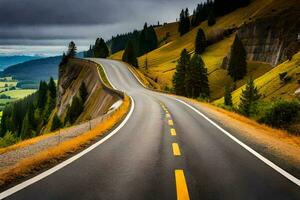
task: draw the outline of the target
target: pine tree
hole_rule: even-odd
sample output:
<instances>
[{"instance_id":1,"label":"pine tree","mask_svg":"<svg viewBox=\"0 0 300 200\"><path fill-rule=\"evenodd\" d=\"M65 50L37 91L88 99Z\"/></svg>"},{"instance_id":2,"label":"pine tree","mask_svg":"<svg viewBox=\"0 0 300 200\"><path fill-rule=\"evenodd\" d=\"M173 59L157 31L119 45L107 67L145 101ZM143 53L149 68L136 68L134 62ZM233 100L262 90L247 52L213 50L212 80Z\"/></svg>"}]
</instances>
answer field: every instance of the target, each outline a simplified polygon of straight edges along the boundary
<instances>
[{"instance_id":1,"label":"pine tree","mask_svg":"<svg viewBox=\"0 0 300 200\"><path fill-rule=\"evenodd\" d=\"M68 56L64 53L63 53L61 61L59 65L59 66L63 66L63 65L67 64L68 60Z\"/></svg>"},{"instance_id":2,"label":"pine tree","mask_svg":"<svg viewBox=\"0 0 300 200\"><path fill-rule=\"evenodd\" d=\"M136 52L138 56L142 55L147 52L147 31L148 27L146 22L144 25L144 26L143 30L140 32L139 39L139 45L138 52Z\"/></svg>"},{"instance_id":3,"label":"pine tree","mask_svg":"<svg viewBox=\"0 0 300 200\"><path fill-rule=\"evenodd\" d=\"M185 96L186 94L185 83L185 79L186 69L190 62L190 56L185 48L181 53L180 58L178 61L178 64L177 64L175 73L173 77L173 82L174 90L175 94Z\"/></svg>"},{"instance_id":4,"label":"pine tree","mask_svg":"<svg viewBox=\"0 0 300 200\"><path fill-rule=\"evenodd\" d=\"M134 67L138 68L138 62L135 51L132 41L129 41L129 42L123 54L122 59L123 61L128 63L134 66Z\"/></svg>"},{"instance_id":5,"label":"pine tree","mask_svg":"<svg viewBox=\"0 0 300 200\"><path fill-rule=\"evenodd\" d=\"M259 92L257 88L254 84L254 82L252 78L250 78L247 83L246 86L245 90L243 90L240 98L240 102L239 109L242 114L246 116L250 116L252 114L256 113L257 101L259 100L260 96Z\"/></svg>"},{"instance_id":6,"label":"pine tree","mask_svg":"<svg viewBox=\"0 0 300 200\"><path fill-rule=\"evenodd\" d=\"M207 45L206 39L204 31L200 28L199 27L197 34L195 42L195 52L196 54L200 54L204 52Z\"/></svg>"},{"instance_id":7,"label":"pine tree","mask_svg":"<svg viewBox=\"0 0 300 200\"><path fill-rule=\"evenodd\" d=\"M75 57L77 52L77 48L74 42L72 41L69 43L67 56L71 58L74 58Z\"/></svg>"},{"instance_id":8,"label":"pine tree","mask_svg":"<svg viewBox=\"0 0 300 200\"><path fill-rule=\"evenodd\" d=\"M83 111L84 108L83 103L81 98L77 96L74 96L72 100L72 103L68 110L66 118L66 122L70 122L70 124L76 123L75 122L80 115Z\"/></svg>"},{"instance_id":9,"label":"pine tree","mask_svg":"<svg viewBox=\"0 0 300 200\"><path fill-rule=\"evenodd\" d=\"M97 38L93 49L93 57L98 58L107 58L109 55L109 50L105 42L102 38Z\"/></svg>"},{"instance_id":10,"label":"pine tree","mask_svg":"<svg viewBox=\"0 0 300 200\"><path fill-rule=\"evenodd\" d=\"M62 127L63 124L62 123L60 119L57 115L57 113L53 118L52 124L51 127L51 131L54 131Z\"/></svg>"},{"instance_id":11,"label":"pine tree","mask_svg":"<svg viewBox=\"0 0 300 200\"><path fill-rule=\"evenodd\" d=\"M184 26L184 34L190 31L190 25L191 27L190 21L190 17L188 8L187 7L185 11Z\"/></svg>"},{"instance_id":12,"label":"pine tree","mask_svg":"<svg viewBox=\"0 0 300 200\"><path fill-rule=\"evenodd\" d=\"M44 110L47 100L47 96L48 86L46 82L45 81L41 81L40 84L38 92L38 106L40 110Z\"/></svg>"},{"instance_id":13,"label":"pine tree","mask_svg":"<svg viewBox=\"0 0 300 200\"><path fill-rule=\"evenodd\" d=\"M215 16L213 10L210 10L208 16L208 26L213 26L216 22Z\"/></svg>"},{"instance_id":14,"label":"pine tree","mask_svg":"<svg viewBox=\"0 0 300 200\"><path fill-rule=\"evenodd\" d=\"M186 70L185 83L186 95L189 97L195 98L199 97L204 98L208 98L210 94L208 79L208 75L207 70L203 61L200 55L196 54L194 54Z\"/></svg>"},{"instance_id":15,"label":"pine tree","mask_svg":"<svg viewBox=\"0 0 300 200\"><path fill-rule=\"evenodd\" d=\"M84 82L83 81L79 89L79 94L81 98L83 101L84 102L85 102L88 96L88 92L86 86Z\"/></svg>"},{"instance_id":16,"label":"pine tree","mask_svg":"<svg viewBox=\"0 0 300 200\"><path fill-rule=\"evenodd\" d=\"M238 36L236 36L233 44L231 48L231 55L229 60L228 73L232 78L235 81L242 79L247 73L247 63L246 59L247 57L247 53L243 45Z\"/></svg>"},{"instance_id":17,"label":"pine tree","mask_svg":"<svg viewBox=\"0 0 300 200\"><path fill-rule=\"evenodd\" d=\"M232 100L231 88L228 86L226 86L225 89L224 101L224 105L228 106L232 106L233 105Z\"/></svg>"},{"instance_id":18,"label":"pine tree","mask_svg":"<svg viewBox=\"0 0 300 200\"><path fill-rule=\"evenodd\" d=\"M29 125L28 112L25 116L25 117L23 121L21 130L20 137L22 140L32 137L32 132L30 124Z\"/></svg>"},{"instance_id":19,"label":"pine tree","mask_svg":"<svg viewBox=\"0 0 300 200\"><path fill-rule=\"evenodd\" d=\"M48 88L50 93L50 97L56 100L57 94L56 85L53 78L51 76L50 78L50 82L49 80Z\"/></svg>"},{"instance_id":20,"label":"pine tree","mask_svg":"<svg viewBox=\"0 0 300 200\"><path fill-rule=\"evenodd\" d=\"M178 31L180 34L181 37L184 33L184 26L185 20L184 22L185 16L185 14L183 9L182 8L179 19Z\"/></svg>"}]
</instances>

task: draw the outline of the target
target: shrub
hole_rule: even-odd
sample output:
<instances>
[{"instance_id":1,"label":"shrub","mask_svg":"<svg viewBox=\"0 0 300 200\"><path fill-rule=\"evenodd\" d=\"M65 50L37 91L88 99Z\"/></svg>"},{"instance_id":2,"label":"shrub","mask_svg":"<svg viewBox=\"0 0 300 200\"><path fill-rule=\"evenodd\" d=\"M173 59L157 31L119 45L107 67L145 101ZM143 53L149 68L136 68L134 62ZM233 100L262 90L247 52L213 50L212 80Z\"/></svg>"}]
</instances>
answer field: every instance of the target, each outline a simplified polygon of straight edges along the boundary
<instances>
[{"instance_id":1,"label":"shrub","mask_svg":"<svg viewBox=\"0 0 300 200\"><path fill-rule=\"evenodd\" d=\"M280 100L276 102L268 109L267 108L265 115L261 118L258 121L264 123L273 127L282 128L283 128L292 123L296 120L299 114L300 110L300 105L299 101L286 101Z\"/></svg>"},{"instance_id":2,"label":"shrub","mask_svg":"<svg viewBox=\"0 0 300 200\"><path fill-rule=\"evenodd\" d=\"M14 135L10 132L7 132L2 139L1 137L0 140L0 146L1 148L9 146L13 144L14 144L20 140Z\"/></svg>"},{"instance_id":3,"label":"shrub","mask_svg":"<svg viewBox=\"0 0 300 200\"><path fill-rule=\"evenodd\" d=\"M292 77L290 76L286 76L284 79L284 83L287 83L291 81L292 79Z\"/></svg>"},{"instance_id":4,"label":"shrub","mask_svg":"<svg viewBox=\"0 0 300 200\"><path fill-rule=\"evenodd\" d=\"M279 73L279 77L281 81L284 81L284 79L287 75L287 72L282 72L284 73Z\"/></svg>"}]
</instances>

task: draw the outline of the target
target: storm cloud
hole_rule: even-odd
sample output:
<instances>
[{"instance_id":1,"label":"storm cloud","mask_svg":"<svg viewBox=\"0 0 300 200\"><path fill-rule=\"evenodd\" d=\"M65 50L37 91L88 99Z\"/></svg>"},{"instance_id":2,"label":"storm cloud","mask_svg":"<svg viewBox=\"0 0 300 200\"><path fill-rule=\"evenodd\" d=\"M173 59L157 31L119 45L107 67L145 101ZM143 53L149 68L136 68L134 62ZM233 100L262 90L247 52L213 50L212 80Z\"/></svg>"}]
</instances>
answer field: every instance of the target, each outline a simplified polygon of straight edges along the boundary
<instances>
[{"instance_id":1,"label":"storm cloud","mask_svg":"<svg viewBox=\"0 0 300 200\"><path fill-rule=\"evenodd\" d=\"M69 40L77 40L83 43L87 44L93 41L96 37L100 36L108 39L113 35L141 28L146 21L151 24L156 24L159 20L161 23L166 22L175 21L178 16L181 9L187 7L191 9L195 7L201 0L0 0L0 45L22 44L55 44L59 43L62 44Z\"/></svg>"}]
</instances>

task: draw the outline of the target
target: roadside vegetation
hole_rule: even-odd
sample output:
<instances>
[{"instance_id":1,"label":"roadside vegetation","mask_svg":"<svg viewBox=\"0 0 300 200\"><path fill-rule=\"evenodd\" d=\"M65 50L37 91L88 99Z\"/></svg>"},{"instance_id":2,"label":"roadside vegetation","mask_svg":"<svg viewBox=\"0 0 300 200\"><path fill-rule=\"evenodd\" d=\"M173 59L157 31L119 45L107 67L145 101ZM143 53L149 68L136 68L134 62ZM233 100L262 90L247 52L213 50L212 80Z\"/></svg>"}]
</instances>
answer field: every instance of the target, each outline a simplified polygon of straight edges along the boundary
<instances>
[{"instance_id":1,"label":"roadside vegetation","mask_svg":"<svg viewBox=\"0 0 300 200\"><path fill-rule=\"evenodd\" d=\"M92 142L99 137L106 133L114 127L124 118L128 111L130 107L130 100L128 96L125 96L124 100L121 106L117 109L109 116L103 121L99 124L93 129L73 139L64 142L59 145L43 151L31 157L24 159L15 165L0 171L0 186L11 183L20 177L25 177L30 175L46 166L52 166L58 162L62 160L68 155L73 153L83 148Z\"/></svg>"},{"instance_id":2,"label":"roadside vegetation","mask_svg":"<svg viewBox=\"0 0 300 200\"><path fill-rule=\"evenodd\" d=\"M293 56L289 55L289 60L275 67L270 64L252 60L247 60L247 51L243 42L237 34L238 29L260 17L288 7L283 1L257 1L241 0L236 2L217 0L197 5L191 16L188 9L182 9L177 22L154 26L159 43L157 48L137 58L139 65L138 70L160 87L162 90L208 102L226 109L240 114L273 127L282 128L296 134L300 131L300 119L297 106L299 101L294 93L300 86L299 67L299 53ZM122 59L124 47L110 57L114 59ZM281 119L269 119L272 113L277 112L281 109L284 114L277 116ZM291 106L295 110L294 115L287 114ZM275 121L282 121L280 127ZM294 6L295 1L289 3Z\"/></svg>"},{"instance_id":3,"label":"roadside vegetation","mask_svg":"<svg viewBox=\"0 0 300 200\"><path fill-rule=\"evenodd\" d=\"M42 81L40 83L39 90L36 92L22 99L8 105L4 108L1 120L0 131L0 146L3 147L10 145L18 141L34 137L41 134L43 126L47 123L50 115L52 111L55 107L56 101L56 86L54 81L51 77L49 83Z\"/></svg>"},{"instance_id":4,"label":"roadside vegetation","mask_svg":"<svg viewBox=\"0 0 300 200\"><path fill-rule=\"evenodd\" d=\"M57 102L57 86L52 76L48 82L44 81L40 82L38 90L12 90L4 92L1 96L6 98L10 97L14 99L21 99L8 104L4 108L2 114L0 128L0 147L2 148L16 143L20 141L38 136L44 133L44 130L51 120L50 129L52 131L74 123L82 111L87 91L84 82L82 85L78 94L73 97L72 103L68 109L66 118L62 121L55 113L55 109ZM69 58L75 57L77 48L74 42L70 42L67 54L64 54L62 58L61 65L67 64Z\"/></svg>"}]
</instances>

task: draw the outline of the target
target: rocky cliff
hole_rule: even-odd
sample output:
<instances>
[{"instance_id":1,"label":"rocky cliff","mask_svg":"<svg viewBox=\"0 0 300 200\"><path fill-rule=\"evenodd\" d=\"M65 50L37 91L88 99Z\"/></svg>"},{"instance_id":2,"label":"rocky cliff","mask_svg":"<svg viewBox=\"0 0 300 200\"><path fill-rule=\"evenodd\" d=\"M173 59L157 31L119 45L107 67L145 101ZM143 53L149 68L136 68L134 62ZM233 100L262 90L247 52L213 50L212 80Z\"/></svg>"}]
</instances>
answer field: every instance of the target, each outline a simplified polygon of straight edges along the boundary
<instances>
[{"instance_id":1,"label":"rocky cliff","mask_svg":"<svg viewBox=\"0 0 300 200\"><path fill-rule=\"evenodd\" d=\"M119 100L120 100L120 96L119 96L107 89L101 81L98 71L97 66L93 63L78 59L70 59L68 63L64 65L59 68L58 96L57 111L58 116L64 119L69 106L72 102L73 97L78 94L81 83L84 82L87 88L88 94L87 100L84 105L84 110L79 118L78 117L77 123L86 120L95 118L108 112L112 105Z\"/></svg>"},{"instance_id":2,"label":"rocky cliff","mask_svg":"<svg viewBox=\"0 0 300 200\"><path fill-rule=\"evenodd\" d=\"M244 44L248 54L248 59L250 60L266 62L271 64L274 66L278 64L287 59L300 50L300 11L300 7L290 7L286 9L279 12L275 10L249 23L246 23L239 29L238 34Z\"/></svg>"}]
</instances>

